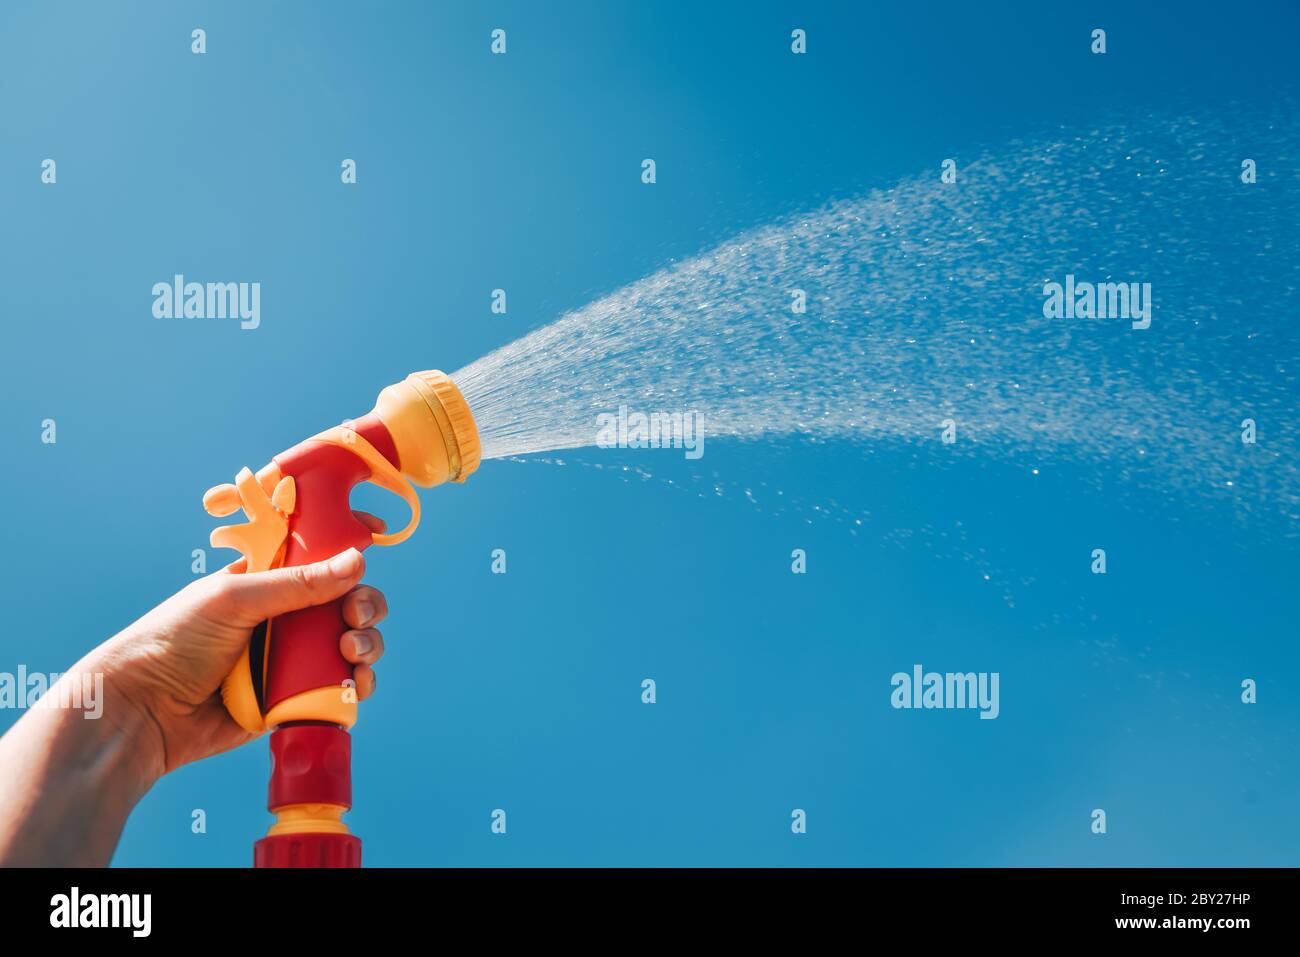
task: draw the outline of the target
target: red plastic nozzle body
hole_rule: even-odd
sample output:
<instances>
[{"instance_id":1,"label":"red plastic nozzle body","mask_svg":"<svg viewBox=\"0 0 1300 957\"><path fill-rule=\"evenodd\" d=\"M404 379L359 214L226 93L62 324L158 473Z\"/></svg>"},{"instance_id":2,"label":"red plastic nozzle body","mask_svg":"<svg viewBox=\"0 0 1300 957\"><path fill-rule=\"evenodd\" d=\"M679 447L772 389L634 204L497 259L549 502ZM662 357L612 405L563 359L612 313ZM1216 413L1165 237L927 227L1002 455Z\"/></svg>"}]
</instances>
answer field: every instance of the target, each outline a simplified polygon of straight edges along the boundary
<instances>
[{"instance_id":1,"label":"red plastic nozzle body","mask_svg":"<svg viewBox=\"0 0 1300 957\"><path fill-rule=\"evenodd\" d=\"M339 819L352 803L350 734L336 721L333 708L324 706L318 715L310 709L314 694L325 694L321 700L332 705L348 694L353 668L340 653L340 638L347 628L342 616L342 598L281 616L269 623L261 684L263 709L268 713L293 698L301 702L299 718L276 726L270 737L272 764L267 806L278 817L269 834L254 845L254 864L258 867L359 867L361 843ZM371 531L351 512L350 491L372 474L364 461L340 445L309 440L275 457L282 474L294 478L297 499L290 521L283 565L292 566L323 560L351 547L364 551L372 542ZM351 423L351 427L397 468L399 455L385 426L373 413Z\"/></svg>"}]
</instances>

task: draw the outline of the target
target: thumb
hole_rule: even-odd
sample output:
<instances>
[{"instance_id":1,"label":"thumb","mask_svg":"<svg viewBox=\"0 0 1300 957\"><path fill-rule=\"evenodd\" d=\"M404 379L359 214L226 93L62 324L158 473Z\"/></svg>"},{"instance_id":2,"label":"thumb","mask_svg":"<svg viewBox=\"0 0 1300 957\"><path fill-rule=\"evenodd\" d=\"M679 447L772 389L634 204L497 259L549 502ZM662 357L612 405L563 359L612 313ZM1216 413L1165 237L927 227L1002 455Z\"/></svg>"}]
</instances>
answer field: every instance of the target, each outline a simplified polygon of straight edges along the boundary
<instances>
[{"instance_id":1,"label":"thumb","mask_svg":"<svg viewBox=\"0 0 1300 957\"><path fill-rule=\"evenodd\" d=\"M350 548L326 560L310 564L286 567L261 572L215 576L219 581L216 599L227 622L233 625L250 628L272 617L305 608L326 603L347 593L363 577L365 562L358 549Z\"/></svg>"}]
</instances>

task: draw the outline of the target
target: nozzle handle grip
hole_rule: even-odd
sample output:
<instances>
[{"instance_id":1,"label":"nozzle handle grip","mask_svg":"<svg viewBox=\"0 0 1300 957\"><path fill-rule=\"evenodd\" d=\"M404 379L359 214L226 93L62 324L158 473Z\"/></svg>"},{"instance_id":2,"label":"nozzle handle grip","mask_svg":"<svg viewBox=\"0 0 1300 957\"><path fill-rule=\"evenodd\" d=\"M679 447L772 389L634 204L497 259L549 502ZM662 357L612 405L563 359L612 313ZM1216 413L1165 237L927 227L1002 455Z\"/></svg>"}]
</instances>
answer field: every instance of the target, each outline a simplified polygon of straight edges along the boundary
<instances>
[{"instance_id":1,"label":"nozzle handle grip","mask_svg":"<svg viewBox=\"0 0 1300 957\"><path fill-rule=\"evenodd\" d=\"M420 500L398 467L400 459L392 436L383 421L373 412L347 425L326 430L279 455L256 475L243 468L234 484L212 488L204 497L205 508L214 515L230 514L242 507L249 520L246 524L222 526L212 531L212 545L241 550L251 572L324 560L350 548L398 544L412 534L420 520ZM340 600L284 615L256 630L251 644L221 685L222 699L234 720L252 734L290 722L318 721L350 728L357 718L357 697L350 664L343 657L337 642L346 629ZM351 489L368 480L402 497L412 511L407 525L396 533L373 532L357 519L350 506Z\"/></svg>"},{"instance_id":2,"label":"nozzle handle grip","mask_svg":"<svg viewBox=\"0 0 1300 957\"><path fill-rule=\"evenodd\" d=\"M263 703L269 726L288 720L317 720L349 725L355 721L356 695L351 683L352 665L343 658L338 642L346 629L341 599L282 615L269 623L263 675ZM351 490L372 474L364 461L340 445L308 440L276 458L282 473L295 478L297 497L282 565L291 566L321 561L349 548L366 549L373 541L371 531L354 516L349 502Z\"/></svg>"}]
</instances>

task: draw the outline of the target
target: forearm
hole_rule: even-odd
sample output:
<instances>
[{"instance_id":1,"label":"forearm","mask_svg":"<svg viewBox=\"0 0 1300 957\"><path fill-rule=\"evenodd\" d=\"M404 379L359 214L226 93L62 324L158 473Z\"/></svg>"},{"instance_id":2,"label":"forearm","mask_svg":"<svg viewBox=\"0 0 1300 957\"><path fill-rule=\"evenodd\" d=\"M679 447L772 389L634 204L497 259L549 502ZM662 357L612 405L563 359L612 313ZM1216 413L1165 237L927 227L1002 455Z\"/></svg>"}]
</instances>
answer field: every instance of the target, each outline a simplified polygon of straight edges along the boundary
<instances>
[{"instance_id":1,"label":"forearm","mask_svg":"<svg viewBox=\"0 0 1300 957\"><path fill-rule=\"evenodd\" d=\"M102 699L93 708L41 705L33 707L0 739L0 866L107 866L130 811L162 772L156 749L157 730L148 714L114 687L115 672L112 658L101 651L88 656L51 688L45 697L59 703L81 700L70 682L82 683L87 675L102 675Z\"/></svg>"}]
</instances>

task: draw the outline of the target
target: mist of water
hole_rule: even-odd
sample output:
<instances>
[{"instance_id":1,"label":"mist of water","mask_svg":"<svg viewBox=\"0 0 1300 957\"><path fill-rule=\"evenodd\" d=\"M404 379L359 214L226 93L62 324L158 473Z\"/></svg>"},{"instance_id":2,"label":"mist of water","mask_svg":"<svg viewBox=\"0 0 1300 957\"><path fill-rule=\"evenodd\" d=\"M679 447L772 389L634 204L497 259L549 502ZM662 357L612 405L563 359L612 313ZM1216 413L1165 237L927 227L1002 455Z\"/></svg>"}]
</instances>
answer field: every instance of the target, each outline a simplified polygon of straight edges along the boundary
<instances>
[{"instance_id":1,"label":"mist of water","mask_svg":"<svg viewBox=\"0 0 1300 957\"><path fill-rule=\"evenodd\" d=\"M480 427L485 459L593 445L599 413L700 412L707 437L839 439L940 444L945 421L953 422L956 439L944 454L990 456L1032 449L1107 463L1136 484L1157 484L1190 496L1233 495L1238 508L1295 521L1300 513L1296 298L1300 275L1300 198L1292 108L1274 114L1236 110L1210 117L1151 117L1019 143L958 166L956 183L941 183L938 167L914 179L749 232L562 317L454 373ZM1044 318L1044 283L1064 283L1068 273L1081 282L1150 282L1153 305L1150 328L1135 330L1127 319ZM1242 183L1242 160L1256 162L1258 183ZM1241 442L1245 419L1256 421L1258 443ZM795 289L806 293L806 313L794 311Z\"/></svg>"}]
</instances>

